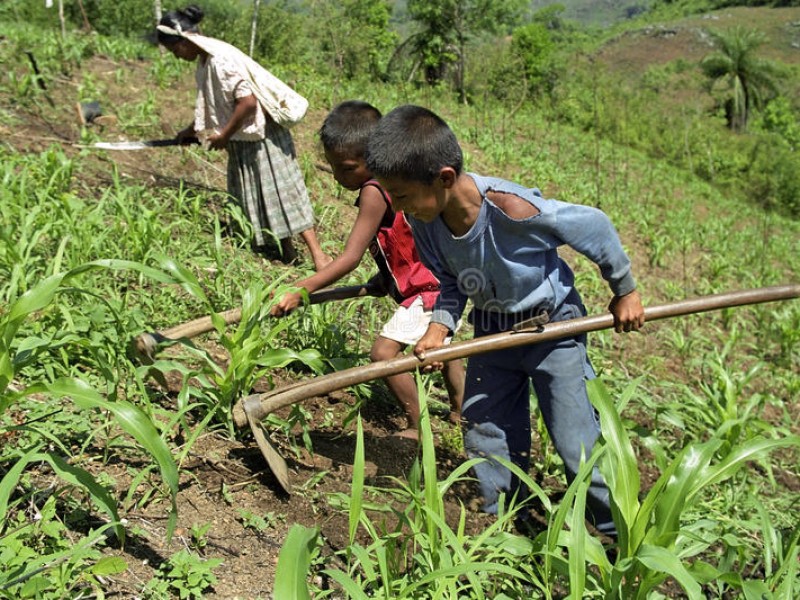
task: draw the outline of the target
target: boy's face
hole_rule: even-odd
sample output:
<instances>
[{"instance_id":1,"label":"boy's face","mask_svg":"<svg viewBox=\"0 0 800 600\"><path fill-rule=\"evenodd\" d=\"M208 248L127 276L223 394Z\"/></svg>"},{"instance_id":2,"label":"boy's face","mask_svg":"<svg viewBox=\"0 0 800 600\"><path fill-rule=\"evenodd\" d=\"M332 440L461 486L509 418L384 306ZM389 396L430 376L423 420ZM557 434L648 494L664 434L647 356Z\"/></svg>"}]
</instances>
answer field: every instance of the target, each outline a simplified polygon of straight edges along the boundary
<instances>
[{"instance_id":1,"label":"boy's face","mask_svg":"<svg viewBox=\"0 0 800 600\"><path fill-rule=\"evenodd\" d=\"M353 152L344 150L338 151L325 149L325 157L331 168L335 179L340 185L349 190L358 190L367 181L372 177L366 166L365 160L363 156L355 156Z\"/></svg>"},{"instance_id":2,"label":"boy's face","mask_svg":"<svg viewBox=\"0 0 800 600\"><path fill-rule=\"evenodd\" d=\"M446 188L441 179L437 178L431 185L420 182L388 177L378 179L387 192L392 200L394 210L402 211L423 222L432 222L443 210L447 199L446 194Z\"/></svg>"}]
</instances>

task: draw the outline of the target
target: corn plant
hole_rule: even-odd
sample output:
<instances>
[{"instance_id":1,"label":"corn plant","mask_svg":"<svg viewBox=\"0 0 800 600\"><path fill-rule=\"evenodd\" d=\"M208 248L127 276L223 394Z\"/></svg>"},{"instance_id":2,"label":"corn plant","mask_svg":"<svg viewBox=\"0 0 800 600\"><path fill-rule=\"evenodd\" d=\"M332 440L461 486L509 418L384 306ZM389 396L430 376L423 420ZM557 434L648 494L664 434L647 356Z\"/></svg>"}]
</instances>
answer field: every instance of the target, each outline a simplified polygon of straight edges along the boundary
<instances>
[{"instance_id":1,"label":"corn plant","mask_svg":"<svg viewBox=\"0 0 800 600\"><path fill-rule=\"evenodd\" d=\"M56 296L67 289L67 284L91 269L137 269L161 282L172 282L171 278L161 271L138 264L121 261L97 261L63 273L59 273L46 278L16 299L0 317L0 414L4 414L29 396L42 395L57 399L68 399L85 412L101 411L113 416L114 423L139 443L157 463L162 477L169 487L172 506L167 526L167 536L171 537L177 518L176 496L178 489L178 473L172 455L151 419L137 407L120 399L107 400L83 379L61 377L51 381L45 380L22 384L25 367L51 350L47 341L38 336L22 337L25 323L30 317L53 309ZM92 474L70 460L69 451L55 436L43 436L35 426L24 422L7 429L15 433L26 432L30 434L25 446L7 453L3 460L9 464L0 483L0 520L3 524L3 534L24 543L19 533L28 529L31 525L23 523L13 530L11 524L17 522L20 508L35 492L27 491L28 485L24 483L24 475L34 465L47 464L66 487L82 490L106 516L118 539L123 542L126 534L118 513L117 502ZM53 568L71 556L68 548L27 562L23 568L11 567L0 576L6 587L25 586L27 581L36 581L39 573ZM18 489L24 489L21 497L13 496Z\"/></svg>"},{"instance_id":2,"label":"corn plant","mask_svg":"<svg viewBox=\"0 0 800 600\"><path fill-rule=\"evenodd\" d=\"M536 590L546 589L537 562L525 560L542 544L508 532L520 506L514 505L483 532L473 536L465 531L465 507L454 529L445 519L443 497L455 483L464 481L466 474L481 458L468 461L458 467L443 481L438 481L435 454L427 404L423 390L419 385L421 409L420 431L421 460L415 463L406 482L393 479L396 487L392 489L371 488L365 485L363 433L358 419L352 488L349 497L339 497L338 502L349 514L349 545L342 554L348 570L326 569L321 572L333 581L350 598L509 598L528 597ZM286 598L310 598L306 574L315 555L315 547L318 531L296 525L281 552L276 579L276 594ZM394 500L388 503L363 502L364 492L389 494ZM509 464L522 477L545 506L549 506L549 501L541 489L525 475ZM329 597L337 591L316 591L315 597ZM358 533L368 540L365 545L358 540ZM375 521L374 513L384 516Z\"/></svg>"},{"instance_id":3,"label":"corn plant","mask_svg":"<svg viewBox=\"0 0 800 600\"><path fill-rule=\"evenodd\" d=\"M695 524L682 522L682 517L700 501L704 492L731 479L749 462L781 448L800 449L800 438L793 436L772 439L756 436L733 445L724 437L724 431L704 442L693 442L682 448L642 500L637 461L627 433L623 427L616 408L601 384L590 382L591 397L600 414L604 444L598 451L604 454L600 464L613 498L612 508L618 535L618 553L615 563L603 559L596 563L600 576L594 584L599 586L606 598L645 598L668 578L673 578L690 598L702 598L702 585L714 579L727 580L727 574L718 570L699 554L710 547L712 542L699 543ZM623 405L632 394L634 389L629 388L623 398Z\"/></svg>"},{"instance_id":4,"label":"corn plant","mask_svg":"<svg viewBox=\"0 0 800 600\"><path fill-rule=\"evenodd\" d=\"M240 322L229 329L221 316L212 310L210 315L221 344L228 353L229 359L226 365L220 365L208 351L189 342L183 345L187 359L162 359L140 369L141 373L175 371L181 374L183 381L178 397L178 408L182 411L194 400L207 411L203 424L192 433L192 439L196 439L206 425L214 419L225 427L232 436L236 430L230 412L234 402L250 393L255 382L263 378L271 380L273 370L295 363L304 365L317 373L323 372L323 363L318 352L310 349L295 351L281 344L281 334L292 325L288 319L270 319L269 313L274 297L279 297L289 288L279 285L279 280L267 286L252 285L243 293ZM173 263L169 267L172 274L190 288L209 305L194 274Z\"/></svg>"},{"instance_id":5,"label":"corn plant","mask_svg":"<svg viewBox=\"0 0 800 600\"><path fill-rule=\"evenodd\" d=\"M775 439L754 438L733 446L720 437L683 447L642 501L637 459L616 408L600 382L590 383L590 394L600 414L604 439L581 468L559 504L552 507L545 494L523 473L516 473L542 502L549 516L547 529L530 540L506 531L517 507L502 515L480 535L464 534L464 512L453 530L441 511L443 493L476 462L464 462L445 482L437 482L432 446L428 441L427 409L421 425L422 463L415 466L407 483L398 482L394 490L383 489L406 509L364 503L363 448L358 427L352 491L342 504L349 511L349 546L342 552L348 571L322 570L350 598L475 598L560 597L559 589L568 588L570 598L650 598L668 578L679 584L688 598L704 598L703 589L733 589L766 597L789 597L798 586L797 571L798 539L797 526L785 536L773 528L762 510L764 543L768 551L764 568L770 577L764 582L737 574L729 563L711 564L705 555L717 538L703 534L709 521L682 521L708 488L728 481L748 462L778 448L800 448L800 438L793 436ZM318 531L296 527L282 550L276 582L294 591L285 598L308 598L310 593L305 580L315 554ZM618 537L615 554L609 554L584 523L585 502L592 470L598 461L609 485ZM396 517L395 526L375 522L367 510ZM636 386L630 385L619 402L622 409L631 398ZM356 534L365 533L370 543L362 546ZM315 598L337 593L331 590Z\"/></svg>"}]
</instances>

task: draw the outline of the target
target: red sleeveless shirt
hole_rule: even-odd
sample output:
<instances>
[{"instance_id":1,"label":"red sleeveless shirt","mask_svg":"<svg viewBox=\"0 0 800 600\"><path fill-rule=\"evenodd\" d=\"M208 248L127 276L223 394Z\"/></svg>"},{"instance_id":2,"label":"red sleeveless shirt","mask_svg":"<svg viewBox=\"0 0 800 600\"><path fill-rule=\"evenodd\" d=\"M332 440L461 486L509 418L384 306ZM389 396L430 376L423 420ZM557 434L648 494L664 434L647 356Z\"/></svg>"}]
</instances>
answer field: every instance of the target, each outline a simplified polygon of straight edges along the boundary
<instances>
[{"instance_id":1,"label":"red sleeveless shirt","mask_svg":"<svg viewBox=\"0 0 800 600\"><path fill-rule=\"evenodd\" d=\"M374 186L381 194L386 204L386 210L378 231L369 246L369 250L375 261L384 280L390 285L389 293L398 304L407 307L413 303L417 296L421 296L425 309L431 310L439 293L439 281L421 262L414 243L412 231L402 212L394 212L390 197L377 180L372 179L362 185L362 190L367 186ZM360 195L355 204L360 203Z\"/></svg>"}]
</instances>

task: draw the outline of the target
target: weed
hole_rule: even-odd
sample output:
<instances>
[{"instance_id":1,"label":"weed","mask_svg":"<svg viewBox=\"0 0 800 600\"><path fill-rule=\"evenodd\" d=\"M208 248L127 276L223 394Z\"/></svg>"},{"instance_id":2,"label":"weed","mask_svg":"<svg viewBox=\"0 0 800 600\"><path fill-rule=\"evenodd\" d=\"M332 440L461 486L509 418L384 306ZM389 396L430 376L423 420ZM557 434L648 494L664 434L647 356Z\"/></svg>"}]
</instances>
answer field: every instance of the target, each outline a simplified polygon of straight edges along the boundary
<instances>
[{"instance_id":1,"label":"weed","mask_svg":"<svg viewBox=\"0 0 800 600\"><path fill-rule=\"evenodd\" d=\"M181 598L203 598L209 588L213 586L218 580L212 572L224 562L217 558L203 559L188 550L181 550L173 555L159 567L157 574L146 585L143 591L144 597L155 600L168 597L177 596Z\"/></svg>"}]
</instances>

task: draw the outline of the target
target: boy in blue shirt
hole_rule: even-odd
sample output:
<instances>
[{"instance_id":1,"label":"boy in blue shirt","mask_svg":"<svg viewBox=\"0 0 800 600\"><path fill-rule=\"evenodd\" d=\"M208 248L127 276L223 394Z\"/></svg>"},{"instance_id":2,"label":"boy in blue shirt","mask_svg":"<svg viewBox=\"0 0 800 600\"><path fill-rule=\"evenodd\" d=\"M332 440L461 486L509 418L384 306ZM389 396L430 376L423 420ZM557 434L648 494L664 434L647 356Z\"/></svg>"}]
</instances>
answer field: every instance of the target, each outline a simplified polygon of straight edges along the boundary
<instances>
[{"instance_id":1,"label":"boy in blue shirt","mask_svg":"<svg viewBox=\"0 0 800 600\"><path fill-rule=\"evenodd\" d=\"M502 332L527 319L545 314L550 321L561 321L585 315L585 309L574 285L573 271L558 255L557 248L566 244L596 262L614 294L610 307L617 332L638 330L644 323L644 312L628 258L608 217L598 209L543 198L540 192L497 178L489 178L463 172L463 154L454 134L440 117L421 107L406 104L385 115L371 135L367 151L367 167L389 192L397 209L405 211L421 258L442 284L428 329L413 350L421 360L427 351L439 347L452 332L470 298L474 305L472 320L476 337ZM528 492L515 476L491 456L506 458L527 472L530 465L531 436L529 398L532 383L545 424L571 481L580 466L582 454L588 456L601 431L594 410L588 399L585 381L595 376L586 354L586 335L478 355L469 359L462 413L465 447L468 457L490 457L475 468L486 512L497 513L500 492L523 501ZM615 534L607 486L596 468L587 500L587 514L600 532Z\"/></svg>"}]
</instances>

